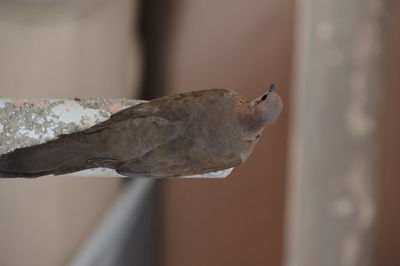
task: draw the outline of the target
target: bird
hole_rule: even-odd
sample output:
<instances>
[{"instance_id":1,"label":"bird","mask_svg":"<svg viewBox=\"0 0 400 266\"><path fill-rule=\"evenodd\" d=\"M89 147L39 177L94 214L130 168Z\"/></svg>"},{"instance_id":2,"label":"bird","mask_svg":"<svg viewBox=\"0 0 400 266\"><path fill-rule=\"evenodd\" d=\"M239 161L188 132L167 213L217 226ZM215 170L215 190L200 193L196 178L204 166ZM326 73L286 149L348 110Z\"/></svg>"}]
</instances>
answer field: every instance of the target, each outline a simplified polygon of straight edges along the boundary
<instances>
[{"instance_id":1,"label":"bird","mask_svg":"<svg viewBox=\"0 0 400 266\"><path fill-rule=\"evenodd\" d=\"M12 177L30 178L50 175L60 175L98 167L114 169L120 175L131 177L176 177L203 174L230 168L245 162L253 150L265 127L275 122L281 114L283 107L282 100L272 84L266 93L251 101L231 89L223 89L219 88L198 90L162 97L130 107L111 115L109 119L84 130L60 136L45 143L18 149L0 156L0 178Z\"/></svg>"}]
</instances>

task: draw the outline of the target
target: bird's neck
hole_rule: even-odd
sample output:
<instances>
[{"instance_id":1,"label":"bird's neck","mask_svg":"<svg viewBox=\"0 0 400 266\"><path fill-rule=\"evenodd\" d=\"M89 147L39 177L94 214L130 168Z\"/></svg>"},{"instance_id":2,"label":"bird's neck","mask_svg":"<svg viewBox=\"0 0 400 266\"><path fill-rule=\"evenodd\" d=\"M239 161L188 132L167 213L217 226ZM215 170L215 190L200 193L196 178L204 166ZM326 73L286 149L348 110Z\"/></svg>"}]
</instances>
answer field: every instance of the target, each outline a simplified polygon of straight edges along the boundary
<instances>
[{"instance_id":1,"label":"bird's neck","mask_svg":"<svg viewBox=\"0 0 400 266\"><path fill-rule=\"evenodd\" d=\"M240 120L243 127L246 131L251 132L256 132L263 129L264 127L263 121L254 111L254 109L249 109L249 111L244 114L241 118Z\"/></svg>"}]
</instances>

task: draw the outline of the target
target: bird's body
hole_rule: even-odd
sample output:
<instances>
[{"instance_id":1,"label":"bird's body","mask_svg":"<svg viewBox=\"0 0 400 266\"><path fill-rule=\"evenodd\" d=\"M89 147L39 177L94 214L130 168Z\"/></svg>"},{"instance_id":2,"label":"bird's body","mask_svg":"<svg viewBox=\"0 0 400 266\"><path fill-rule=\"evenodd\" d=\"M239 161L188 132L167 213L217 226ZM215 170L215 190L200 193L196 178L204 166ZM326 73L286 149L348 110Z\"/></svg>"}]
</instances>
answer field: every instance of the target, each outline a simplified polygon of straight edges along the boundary
<instances>
[{"instance_id":1,"label":"bird's body","mask_svg":"<svg viewBox=\"0 0 400 266\"><path fill-rule=\"evenodd\" d=\"M34 177L51 174L59 175L91 168L102 167L111 168L123 175L135 177L170 177L200 174L230 168L243 162L247 159L254 147L263 129L265 124L257 114L256 107L260 104L255 101L250 102L233 91L226 89L209 89L163 97L125 109L113 115L109 119L86 130L70 134L62 135L58 138L46 143L16 150L0 157L0 177ZM275 93L271 92L278 97L278 114L274 114L274 120L278 117L282 107L279 96Z\"/></svg>"}]
</instances>

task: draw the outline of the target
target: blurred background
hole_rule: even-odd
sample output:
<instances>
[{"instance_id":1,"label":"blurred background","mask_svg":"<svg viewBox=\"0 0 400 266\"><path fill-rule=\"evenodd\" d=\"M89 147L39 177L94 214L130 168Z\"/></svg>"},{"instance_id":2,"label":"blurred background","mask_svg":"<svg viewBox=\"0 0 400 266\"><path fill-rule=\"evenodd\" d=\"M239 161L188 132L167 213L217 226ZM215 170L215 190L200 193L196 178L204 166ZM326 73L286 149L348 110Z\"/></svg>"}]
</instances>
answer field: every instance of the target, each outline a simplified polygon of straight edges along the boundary
<instances>
[{"instance_id":1,"label":"blurred background","mask_svg":"<svg viewBox=\"0 0 400 266\"><path fill-rule=\"evenodd\" d=\"M400 154L400 107L399 44L400 2L393 0L264 0L202 0L141 0L23 0L13 1L1 0L0 5L0 96L5 97L39 97L56 98L89 97L150 99L170 94L205 88L231 88L250 99L258 97L274 82L286 106L279 120L267 129L249 160L225 179L183 179L127 181L118 179L50 177L33 180L0 180L0 266L27 265L136 265L185 266L288 265L293 266L400 265L400 213L398 209L400 180L398 165Z\"/></svg>"}]
</instances>

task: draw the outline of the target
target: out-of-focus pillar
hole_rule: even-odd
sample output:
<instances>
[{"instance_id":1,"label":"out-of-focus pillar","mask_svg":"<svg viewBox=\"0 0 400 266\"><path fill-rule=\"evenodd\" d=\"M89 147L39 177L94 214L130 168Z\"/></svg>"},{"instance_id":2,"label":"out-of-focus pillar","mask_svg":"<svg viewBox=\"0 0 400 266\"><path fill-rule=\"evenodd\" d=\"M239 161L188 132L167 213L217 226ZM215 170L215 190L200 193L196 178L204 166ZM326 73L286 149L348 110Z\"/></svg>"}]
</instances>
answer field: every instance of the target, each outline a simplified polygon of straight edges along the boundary
<instances>
[{"instance_id":1,"label":"out-of-focus pillar","mask_svg":"<svg viewBox=\"0 0 400 266\"><path fill-rule=\"evenodd\" d=\"M379 165L377 136L379 127L378 116L383 86L382 81L382 17L384 9L384 1L380 0L299 0L297 6L298 20L296 51L296 77L293 90L293 98L290 156L289 203L287 219L288 230L287 239L286 266L361 266L373 265L374 233L376 213L377 169Z\"/></svg>"}]
</instances>

